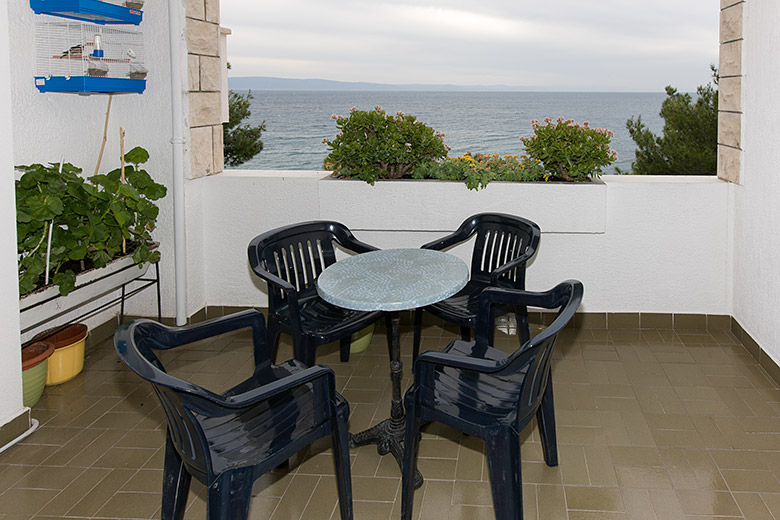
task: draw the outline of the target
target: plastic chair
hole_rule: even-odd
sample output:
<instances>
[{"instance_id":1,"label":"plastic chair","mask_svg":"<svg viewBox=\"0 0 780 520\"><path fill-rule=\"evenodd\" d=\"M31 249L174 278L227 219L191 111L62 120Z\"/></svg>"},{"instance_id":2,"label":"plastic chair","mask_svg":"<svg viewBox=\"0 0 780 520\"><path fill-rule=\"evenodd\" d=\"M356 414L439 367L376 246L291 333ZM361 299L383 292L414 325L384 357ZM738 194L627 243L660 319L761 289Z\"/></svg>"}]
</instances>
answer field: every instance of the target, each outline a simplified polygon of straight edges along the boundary
<instances>
[{"instance_id":1,"label":"plastic chair","mask_svg":"<svg viewBox=\"0 0 780 520\"><path fill-rule=\"evenodd\" d=\"M476 235L472 254L470 280L463 289L451 297L437 303L415 311L414 321L413 360L417 358L420 346L423 310L429 312L446 321L459 325L461 330L461 339L468 341L471 336L471 330L476 328L479 296L486 287L499 287L524 290L526 263L535 253L539 243L541 232L536 224L524 218L499 213L484 213L472 216L465 220L455 232L435 241L425 244L421 248L439 250L447 249L464 242ZM516 315L518 335L521 344L529 339L527 311L523 306L498 308L495 312L496 317L513 311ZM492 331L491 329L488 340L492 344Z\"/></svg>"},{"instance_id":2,"label":"plastic chair","mask_svg":"<svg viewBox=\"0 0 780 520\"><path fill-rule=\"evenodd\" d=\"M378 249L356 239L346 226L337 222L327 221L312 221L279 228L255 237L248 246L249 263L255 274L268 283L269 310L268 315L268 342L275 357L281 331L292 336L294 357L309 366L314 365L317 346L340 340L340 361L349 361L351 336L382 317L382 311L364 312L345 309L326 302L317 293L315 282L320 273L337 260L334 242L342 248L355 253L370 252Z\"/></svg>"},{"instance_id":3,"label":"plastic chair","mask_svg":"<svg viewBox=\"0 0 780 520\"><path fill-rule=\"evenodd\" d=\"M442 352L428 351L418 356L413 385L404 397L407 413L404 451L402 493L402 519L411 519L414 488L414 473L421 423L431 421L438 421L465 433L482 439L486 446L495 516L496 520L516 520L522 518L521 441L520 435L524 427L536 416L541 436L545 462L551 467L558 464L551 371L550 367L552 351L558 334L572 318L582 299L583 289L581 282L569 280L546 292L535 293L497 288L486 288L480 297L478 326L474 343L456 339ZM488 341L488 333L492 326L491 307L495 304L508 304L558 309L557 317L549 326L510 355L491 347Z\"/></svg>"},{"instance_id":4,"label":"plastic chair","mask_svg":"<svg viewBox=\"0 0 780 520\"><path fill-rule=\"evenodd\" d=\"M295 453L322 437L332 436L341 519L353 519L347 424L349 410L347 402L336 392L333 371L323 366L308 368L293 360L277 366L271 363L265 340L265 327L262 314L255 309L185 327L169 327L144 319L122 324L115 334L115 347L124 363L137 374L151 383L161 403L167 422L161 516L162 520L183 519L191 478L195 477L208 488L207 507L209 520L248 519L253 483L258 477L285 462ZM182 345L243 328L252 328L255 368L251 377L224 393L217 394L168 374L154 351L173 349Z\"/></svg>"}]
</instances>

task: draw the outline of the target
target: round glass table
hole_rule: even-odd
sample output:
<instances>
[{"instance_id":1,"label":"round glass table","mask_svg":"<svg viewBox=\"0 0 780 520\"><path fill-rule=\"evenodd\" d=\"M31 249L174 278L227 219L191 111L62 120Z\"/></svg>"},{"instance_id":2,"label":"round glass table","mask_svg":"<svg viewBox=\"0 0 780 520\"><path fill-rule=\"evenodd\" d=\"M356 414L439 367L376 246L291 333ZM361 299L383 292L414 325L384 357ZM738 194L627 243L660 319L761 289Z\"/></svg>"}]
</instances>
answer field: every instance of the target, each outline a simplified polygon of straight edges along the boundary
<instances>
[{"instance_id":1,"label":"round glass table","mask_svg":"<svg viewBox=\"0 0 780 520\"><path fill-rule=\"evenodd\" d=\"M441 251L418 249L387 249L352 256L339 261L325 269L316 280L319 296L330 303L351 310L370 311L382 310L390 312L390 364L392 389L393 393L390 418L365 431L351 435L350 444L352 448L368 444L376 444L380 456L391 452L401 468L405 415L401 393L402 364L400 358L400 317L397 311L419 308L435 303L455 294L467 284L469 271L465 263L457 257ZM415 488L422 484L422 476L417 472L415 476Z\"/></svg>"}]
</instances>

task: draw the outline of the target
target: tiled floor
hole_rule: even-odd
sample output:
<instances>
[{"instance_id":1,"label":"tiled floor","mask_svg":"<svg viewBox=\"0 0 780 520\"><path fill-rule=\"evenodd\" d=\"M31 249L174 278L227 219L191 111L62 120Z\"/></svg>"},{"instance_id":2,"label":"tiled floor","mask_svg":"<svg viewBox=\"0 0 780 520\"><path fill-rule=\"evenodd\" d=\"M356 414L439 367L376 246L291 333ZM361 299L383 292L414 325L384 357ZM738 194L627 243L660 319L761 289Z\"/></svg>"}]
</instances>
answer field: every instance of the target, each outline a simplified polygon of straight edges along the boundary
<instances>
[{"instance_id":1,"label":"tiled floor","mask_svg":"<svg viewBox=\"0 0 780 520\"><path fill-rule=\"evenodd\" d=\"M561 466L550 469L543 464L538 434L532 426L526 430L523 450L524 511L526 519L612 519L661 520L719 518L780 519L780 391L728 331L620 330L568 329L559 339L553 371ZM72 381L48 389L32 414L42 425L33 435L0 455L0 520L68 518L159 518L164 425L159 406L150 388L120 364L109 341L89 350L84 372ZM420 467L427 481L415 496L415 519L493 519L488 478L481 441L433 424L428 427L421 444ZM251 509L252 519L337 519L335 483L327 442L298 455L288 471L271 474L258 481ZM378 333L365 353L354 355L349 363L339 363L336 349L328 349L317 360L332 366L337 375L337 384L351 405L350 431L359 431L388 415L390 394L389 371L384 336ZM246 336L235 335L220 342L190 347L168 363L174 373L219 391L251 371L251 350ZM356 519L399 518L399 471L391 457L379 457L374 447L363 447L351 453ZM193 481L187 518L204 519L204 486ZM430 326L425 329L424 347L442 346L454 337L453 330ZM411 335L406 329L401 342L406 366L410 363ZM513 350L517 339L499 334L497 344Z\"/></svg>"}]
</instances>

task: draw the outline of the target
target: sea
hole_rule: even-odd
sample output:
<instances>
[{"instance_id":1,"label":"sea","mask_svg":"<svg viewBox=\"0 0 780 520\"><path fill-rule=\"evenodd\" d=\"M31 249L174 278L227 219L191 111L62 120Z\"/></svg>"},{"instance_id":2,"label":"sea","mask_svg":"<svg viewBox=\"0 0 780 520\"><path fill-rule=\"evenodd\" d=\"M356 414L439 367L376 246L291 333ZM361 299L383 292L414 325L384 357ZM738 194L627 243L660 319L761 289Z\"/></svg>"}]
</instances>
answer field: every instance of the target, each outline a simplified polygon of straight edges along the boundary
<instances>
[{"instance_id":1,"label":"sea","mask_svg":"<svg viewBox=\"0 0 780 520\"><path fill-rule=\"evenodd\" d=\"M287 170L321 170L329 148L322 142L323 138L334 138L338 131L333 114L348 115L351 106L366 111L378 105L390 113L401 111L415 116L424 123L445 134L445 143L451 147L450 156L458 156L468 152L477 153L522 154L524 150L519 137L532 135L531 120L562 117L581 123L587 120L592 127L610 129L613 133L612 146L618 153L618 160L602 173L615 173L615 167L630 171L636 147L625 126L628 118L640 116L649 129L660 136L664 120L658 115L666 93L524 92L307 91L253 90L248 123L255 125L265 121L266 129L262 136L264 147L261 153L237 168L242 169Z\"/></svg>"}]
</instances>

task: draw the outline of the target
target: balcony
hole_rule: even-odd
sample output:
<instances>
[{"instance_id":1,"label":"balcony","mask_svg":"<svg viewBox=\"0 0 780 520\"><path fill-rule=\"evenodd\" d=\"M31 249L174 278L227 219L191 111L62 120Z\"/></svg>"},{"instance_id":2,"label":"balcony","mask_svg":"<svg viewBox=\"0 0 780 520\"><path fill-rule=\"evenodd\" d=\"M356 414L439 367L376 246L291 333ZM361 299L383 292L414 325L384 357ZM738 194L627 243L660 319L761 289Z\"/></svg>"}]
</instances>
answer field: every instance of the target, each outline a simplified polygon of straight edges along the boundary
<instances>
[{"instance_id":1,"label":"balcony","mask_svg":"<svg viewBox=\"0 0 780 520\"><path fill-rule=\"evenodd\" d=\"M226 172L217 176L220 119L209 103L218 97L215 82L200 83L197 71L189 75L190 128L186 128L187 162L181 175L186 209L184 317L198 320L242 307L265 305L265 287L250 275L245 246L259 232L292 222L318 218L343 219L361 239L381 247L415 247L450 230L467 215L481 211L507 211L538 221L544 232L539 254L529 268L529 289L544 289L565 278L581 278L587 289L581 315L560 339L553 367L561 465L545 467L535 426L526 429L522 452L526 519L623 519L780 518L780 328L777 324L780 254L777 166L780 160L776 86L779 80L777 14L766 2L722 0L723 10L752 10L737 35L726 32L721 52L723 132L721 178L608 178L594 186L492 186L475 194L456 184L383 183L374 187L325 179L323 173ZM164 422L151 388L123 368L110 343L116 316L105 315L96 320L84 372L72 381L50 388L30 414L41 422L41 429L0 455L0 518L159 518ZM12 165L67 159L88 169L94 165L106 98L39 94L32 83L32 12L21 2L9 4L9 22L0 22L1 118L6 139L0 143L8 185L3 190L4 287L15 284L11 252ZM482 443L432 424L425 432L419 462L427 483L416 495L415 518L493 518ZM250 515L255 518L338 518L333 472L326 442L299 454L287 468L258 481ZM171 164L175 162L168 125L170 69L165 51L151 64L155 82L143 95L116 97L110 123L124 126L130 143L146 145L152 154L150 169L156 179L172 187ZM351 431L358 431L386 417L391 397L384 334L380 330L367 351L341 364L334 345L317 359L336 370L338 388L352 404ZM356 518L398 518L400 474L393 461L369 446L351 452ZM175 373L218 391L249 371L251 351L245 337L236 334L222 343L195 346L172 361ZM4 346L0 350L0 439L27 414L20 403L17 302L12 290L0 302ZM162 244L163 315L177 314L179 293L174 294L174 201L164 199L156 237ZM427 323L422 349L443 347L457 332L441 323ZM187 518L205 518L205 488L193 481ZM156 304L139 296L128 312L147 317L156 314ZM147 32L151 46L167 50L170 35L164 30ZM165 20L168 4L151 3L146 20ZM402 347L408 382L412 335L404 328ZM213 41L196 52L216 59L219 53ZM514 349L516 338L498 334L499 347ZM190 19L188 32L216 28ZM292 356L287 344L279 357Z\"/></svg>"}]
</instances>

